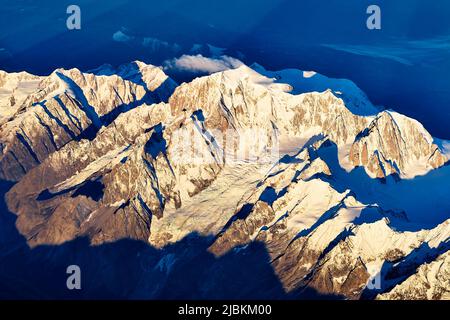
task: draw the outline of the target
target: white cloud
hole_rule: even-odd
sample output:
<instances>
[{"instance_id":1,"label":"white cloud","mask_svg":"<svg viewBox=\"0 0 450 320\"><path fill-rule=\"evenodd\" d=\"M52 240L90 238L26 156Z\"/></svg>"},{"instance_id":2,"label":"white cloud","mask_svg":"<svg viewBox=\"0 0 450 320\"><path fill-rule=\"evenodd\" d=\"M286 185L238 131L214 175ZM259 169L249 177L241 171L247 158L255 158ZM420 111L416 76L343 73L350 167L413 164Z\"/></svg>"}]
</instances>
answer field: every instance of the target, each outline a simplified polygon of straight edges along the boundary
<instances>
[{"instance_id":1,"label":"white cloud","mask_svg":"<svg viewBox=\"0 0 450 320\"><path fill-rule=\"evenodd\" d=\"M444 50L449 51L450 49L450 36L441 36L435 38L420 40L409 41L408 43L411 47L419 49L432 50Z\"/></svg>"},{"instance_id":2,"label":"white cloud","mask_svg":"<svg viewBox=\"0 0 450 320\"><path fill-rule=\"evenodd\" d=\"M219 57L223 56L226 50L226 48L217 47L210 44L194 44L190 50L191 55L192 54L201 54L203 53L213 57Z\"/></svg>"},{"instance_id":3,"label":"white cloud","mask_svg":"<svg viewBox=\"0 0 450 320\"><path fill-rule=\"evenodd\" d=\"M206 45L208 46L210 53L214 56L222 56L224 53L226 49L224 48L218 47L208 44Z\"/></svg>"},{"instance_id":4,"label":"white cloud","mask_svg":"<svg viewBox=\"0 0 450 320\"><path fill-rule=\"evenodd\" d=\"M165 41L160 40L156 38L150 37L144 37L142 43L143 46L150 47L154 50L160 49L161 47L165 48L169 47L169 43Z\"/></svg>"},{"instance_id":5,"label":"white cloud","mask_svg":"<svg viewBox=\"0 0 450 320\"><path fill-rule=\"evenodd\" d=\"M237 68L243 64L240 60L227 56L221 56L217 58L209 58L199 54L195 55L183 55L180 57L175 59L169 60L165 62L165 67L169 69L176 69L180 71L185 71L197 73L212 73Z\"/></svg>"},{"instance_id":6,"label":"white cloud","mask_svg":"<svg viewBox=\"0 0 450 320\"><path fill-rule=\"evenodd\" d=\"M114 41L121 42L127 42L133 39L133 37L126 34L122 31L120 30L116 32L115 32L112 37Z\"/></svg>"},{"instance_id":7,"label":"white cloud","mask_svg":"<svg viewBox=\"0 0 450 320\"><path fill-rule=\"evenodd\" d=\"M360 45L344 45L324 44L323 46L328 48L353 54L358 55L376 58L381 58L391 60L406 65L412 65L412 62L405 56L409 52L407 52L401 48L383 47L370 46Z\"/></svg>"},{"instance_id":8,"label":"white cloud","mask_svg":"<svg viewBox=\"0 0 450 320\"><path fill-rule=\"evenodd\" d=\"M8 58L12 57L11 53L6 49L4 48L0 48L0 58Z\"/></svg>"},{"instance_id":9,"label":"white cloud","mask_svg":"<svg viewBox=\"0 0 450 320\"><path fill-rule=\"evenodd\" d=\"M389 43L378 45L364 45L334 44L323 44L324 47L353 54L358 55L376 58L381 58L391 60L406 65L412 65L418 63L426 63L430 58L435 57L439 58L450 53L450 37L437 37L435 38L416 40L394 39Z\"/></svg>"},{"instance_id":10,"label":"white cloud","mask_svg":"<svg viewBox=\"0 0 450 320\"><path fill-rule=\"evenodd\" d=\"M174 51L178 51L181 50L181 46L176 43L170 43L166 41L161 40L157 38L151 37L144 37L142 41L142 45L145 47L149 48L152 52L156 52L160 50L167 49Z\"/></svg>"},{"instance_id":11,"label":"white cloud","mask_svg":"<svg viewBox=\"0 0 450 320\"><path fill-rule=\"evenodd\" d=\"M449 159L450 159L450 140L443 140L435 138L433 142L437 144L443 154Z\"/></svg>"}]
</instances>

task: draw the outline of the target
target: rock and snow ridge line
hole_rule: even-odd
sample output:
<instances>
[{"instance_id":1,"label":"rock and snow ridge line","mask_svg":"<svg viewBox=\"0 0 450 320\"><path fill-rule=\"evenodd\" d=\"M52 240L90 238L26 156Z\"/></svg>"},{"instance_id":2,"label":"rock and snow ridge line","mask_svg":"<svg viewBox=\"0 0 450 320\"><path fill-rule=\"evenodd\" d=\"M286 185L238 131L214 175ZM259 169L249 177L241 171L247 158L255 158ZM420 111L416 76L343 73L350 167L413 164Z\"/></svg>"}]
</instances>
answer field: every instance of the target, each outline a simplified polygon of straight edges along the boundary
<instances>
[{"instance_id":1,"label":"rock and snow ridge line","mask_svg":"<svg viewBox=\"0 0 450 320\"><path fill-rule=\"evenodd\" d=\"M0 143L1 147L0 162L0 178L8 180L17 181L28 171L43 161L51 153L58 150L70 141L84 139L93 139L100 128L109 124L120 114L145 103L149 104L167 101L177 84L159 68L136 61L116 68L104 66L96 70L84 73L77 69L58 69L46 77L33 76L26 73L10 74L2 72L0 76Z\"/></svg>"},{"instance_id":2,"label":"rock and snow ridge line","mask_svg":"<svg viewBox=\"0 0 450 320\"><path fill-rule=\"evenodd\" d=\"M301 137L308 131L306 139L315 134L329 135L339 148L347 148L345 157L341 162L349 164L348 171L358 166L364 166L367 173L374 178L383 178L389 175L395 175L405 178L412 178L425 173L446 163L448 159L421 124L412 119L390 111L384 111L371 115L359 115L352 110L360 108L361 113L376 109L368 102L348 105L344 102L352 95L347 93L347 98L343 100L330 90L322 92L309 92L297 94L289 94L295 86L298 93L302 91L302 82L293 80L292 71L280 72L273 78L269 78L244 65L236 69L226 71L199 78L178 87L171 99L176 101L192 92L198 92L202 112L215 118L224 112L227 122L232 124L243 113L242 118L250 117L250 124L247 119L237 120L244 127L267 127L269 122L274 123L281 135ZM254 98L262 100L249 108L245 97L240 101L234 98L241 92L247 90ZM305 77L301 72L293 73L315 84L327 81L321 78L317 81L313 79L318 75ZM330 79L330 87L340 86L338 81ZM179 112L186 107L177 103L175 112ZM358 88L354 85L350 93L357 92ZM188 109L195 110L196 105L189 105ZM222 110L216 111L217 105L221 106ZM287 83L283 84L283 76ZM286 72L289 76L284 76Z\"/></svg>"},{"instance_id":3,"label":"rock and snow ridge line","mask_svg":"<svg viewBox=\"0 0 450 320\"><path fill-rule=\"evenodd\" d=\"M37 77L25 73L11 74L2 73L2 81L4 89L0 100L2 104L0 119L7 122L2 125L2 149L7 161L15 163L11 168L3 168L2 178L15 180L44 159L49 154L75 138L90 137L103 125L109 124L117 115L141 104L167 101L176 87L175 82L167 77L162 69L138 61L121 66L116 69L109 65L104 65L87 73L83 73L76 69L66 70L59 69L47 77ZM244 65L236 69L218 73L207 77L212 78L219 74L236 87L236 83L250 82L253 86L263 86L266 90L279 93L280 99L284 99L282 92L289 92L295 96L301 96L312 91L331 91L333 95L343 99L343 107L355 115L359 115L364 118L361 122L368 123L368 119L375 117L374 122L380 118L388 118L385 130L415 130L414 143L419 144L419 149L412 158L403 159L402 149L395 156L383 153L383 137L374 137L369 145L373 149L368 151L366 142L358 142L350 151L349 157L353 167L361 165L370 168L369 175L381 178L390 174L399 175L406 178L424 174L431 169L442 165L448 158L441 154L445 151L433 144L433 139L419 123L398 114L387 111L376 116L377 110L359 88L350 81L341 79L331 79L315 73L289 69L276 72L268 71L258 64L253 64L252 69ZM370 133L370 127L364 128L360 126L348 135L350 139L365 130ZM403 132L399 132L400 137L388 137L410 141ZM43 146L34 147L38 138ZM15 98L16 95L27 96L21 100ZM322 122L322 131L327 124ZM28 127L34 128L33 132L29 132ZM17 150L9 145L18 145ZM404 144L403 149L412 147ZM274 99L278 99L276 93Z\"/></svg>"},{"instance_id":4,"label":"rock and snow ridge line","mask_svg":"<svg viewBox=\"0 0 450 320\"><path fill-rule=\"evenodd\" d=\"M354 193L341 166L351 171L358 165L364 170L363 177L372 184L382 185L375 177L383 179L390 175L407 177L416 173L415 159L422 165L421 175L440 165L443 159L433 140L420 124L389 111L372 116L357 115L349 111L344 101L331 92L291 94L292 85L263 75L245 66L199 78L176 87L166 103L133 105L127 110L120 110L110 124L96 130L90 139L70 139L63 145L52 150L44 140L45 152L36 152L35 147L47 136L62 123L72 132L94 122L95 114L117 108L115 97L136 96L142 85L140 73L134 68L124 68L119 73L104 65L86 86L74 71L57 71L65 76L64 98L73 102L67 112L42 102L52 115L49 122L40 121L43 130L20 131L15 141L27 149L13 153L22 165L27 151L39 160L18 178L18 182L7 195L8 208L18 215L17 226L33 246L45 243L59 244L80 236L88 236L94 245L124 238L143 240L158 248L176 242L192 232L217 236L209 250L215 254L243 250L253 241L264 242L271 258L271 264L287 292L312 287L324 293L341 294L349 298L361 298L371 269L382 270L384 280L391 279L394 285L401 283L398 274L412 275L417 267L424 264L424 253L447 250L441 245L449 235L448 218L422 230L408 230L407 214L377 205L375 201L362 201L360 188ZM249 164L231 164L220 161L223 149L217 148L218 132L232 129L238 133L256 127L271 137L275 131L280 137L292 138L287 145L287 154L263 169ZM174 133L181 129L198 136L200 155L209 161L200 164L174 161ZM112 91L105 100L101 78ZM116 72L129 79L114 82ZM103 190L100 195L92 193L92 187ZM433 208L428 207L424 214L434 214ZM307 73L305 79L314 79L315 74ZM379 293L390 291L391 283ZM90 105L96 113L85 112ZM68 121L58 117L66 113ZM155 76L144 82L151 83Z\"/></svg>"}]
</instances>

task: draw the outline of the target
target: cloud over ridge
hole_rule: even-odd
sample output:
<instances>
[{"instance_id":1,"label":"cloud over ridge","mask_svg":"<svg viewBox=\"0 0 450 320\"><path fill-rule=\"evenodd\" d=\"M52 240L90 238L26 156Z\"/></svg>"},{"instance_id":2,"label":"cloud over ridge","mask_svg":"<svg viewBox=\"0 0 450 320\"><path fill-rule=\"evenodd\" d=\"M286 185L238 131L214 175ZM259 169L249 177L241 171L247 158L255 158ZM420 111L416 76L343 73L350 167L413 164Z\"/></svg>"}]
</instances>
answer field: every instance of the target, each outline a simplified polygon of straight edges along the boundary
<instances>
[{"instance_id":1,"label":"cloud over ridge","mask_svg":"<svg viewBox=\"0 0 450 320\"><path fill-rule=\"evenodd\" d=\"M188 55L184 54L181 57L169 60L164 63L166 69L174 69L180 71L190 72L197 73L211 73L218 72L239 67L243 64L240 60L229 56L224 55L219 57L213 58L205 57L201 54L193 55Z\"/></svg>"}]
</instances>

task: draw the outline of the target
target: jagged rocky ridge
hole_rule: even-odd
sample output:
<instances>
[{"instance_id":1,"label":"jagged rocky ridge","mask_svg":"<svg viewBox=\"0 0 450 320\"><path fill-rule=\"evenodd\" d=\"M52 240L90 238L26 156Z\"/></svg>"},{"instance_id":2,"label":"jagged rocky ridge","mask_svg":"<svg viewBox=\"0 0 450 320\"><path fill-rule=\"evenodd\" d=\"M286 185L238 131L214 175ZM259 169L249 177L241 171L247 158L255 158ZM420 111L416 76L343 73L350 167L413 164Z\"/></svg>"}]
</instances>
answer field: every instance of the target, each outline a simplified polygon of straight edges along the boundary
<instances>
[{"instance_id":1,"label":"jagged rocky ridge","mask_svg":"<svg viewBox=\"0 0 450 320\"><path fill-rule=\"evenodd\" d=\"M131 64L122 66L115 70L103 68L84 73L77 69L66 70L60 69L45 77L34 76L24 73L14 74L0 73L0 84L4 83L1 101L1 143L0 178L16 181L32 168L39 164L50 154L71 141L86 138L92 138L101 127L109 124L118 114L143 103L156 103L167 99L177 85L159 68L136 62Z\"/></svg>"},{"instance_id":2,"label":"jagged rocky ridge","mask_svg":"<svg viewBox=\"0 0 450 320\"><path fill-rule=\"evenodd\" d=\"M444 204L432 219L434 207L422 215L431 217L428 224L421 227L401 208L380 206L376 195L368 201L363 189L353 190L341 179L341 175L360 171L368 185L396 185L440 170L443 179L448 178L447 156L419 122L391 111L378 112L355 85L337 83L314 74L290 71L271 73L256 65L253 69L245 66L199 78L178 86L159 68L136 62L116 68L107 65L86 73L75 70L57 70L47 77L0 73L1 130L1 179L17 181L6 197L9 210L18 215L16 226L31 246L62 243L83 236L88 236L92 244L100 244L126 238L138 239L160 249L193 233L213 237L208 250L218 257L234 250L245 250L251 242L262 242L268 250L269 262L286 292L301 293L312 288L322 294L332 294L350 298L412 298L417 297L446 298L450 289L442 273L448 268L448 259L440 258L448 252L448 238L450 234L449 207ZM422 283L429 269L428 264L440 264L432 287L415 294L410 283ZM226 156L255 145L257 155L267 161L237 160ZM190 153L180 149L180 137L189 136L198 161L190 159ZM279 146L280 154L265 155L266 148ZM369 290L367 284L373 277L382 284ZM308 92L313 88L330 88L322 92Z\"/></svg>"}]
</instances>

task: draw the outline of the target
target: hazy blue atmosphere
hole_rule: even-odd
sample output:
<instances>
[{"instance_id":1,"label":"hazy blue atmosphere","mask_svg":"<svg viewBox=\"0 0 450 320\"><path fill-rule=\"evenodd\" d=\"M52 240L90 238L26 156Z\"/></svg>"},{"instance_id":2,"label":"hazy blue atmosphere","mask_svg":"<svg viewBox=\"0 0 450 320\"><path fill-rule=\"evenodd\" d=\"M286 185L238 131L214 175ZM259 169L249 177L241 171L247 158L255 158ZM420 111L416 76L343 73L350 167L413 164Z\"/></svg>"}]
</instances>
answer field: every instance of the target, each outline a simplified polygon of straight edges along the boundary
<instances>
[{"instance_id":1,"label":"hazy blue atmosphere","mask_svg":"<svg viewBox=\"0 0 450 320\"><path fill-rule=\"evenodd\" d=\"M449 299L450 240L450 0L0 0L0 299L79 299L200 300L389 299ZM381 29L370 30L367 23L371 4L381 9ZM70 7L81 10L80 28L70 29Z\"/></svg>"},{"instance_id":2,"label":"hazy blue atmosphere","mask_svg":"<svg viewBox=\"0 0 450 320\"><path fill-rule=\"evenodd\" d=\"M107 63L115 65L137 59L154 64L163 64L166 60L189 53L195 44L224 48L223 54L235 57L248 64L257 62L269 69L294 68L317 71L328 76L351 79L363 89L374 103L393 109L420 120L433 135L442 138L450 138L450 18L450 2L443 0L434 1L418 0L375 1L359 0L342 1L334 0L323 1L311 0L294 1L278 0L240 0L216 1L204 0L132 1L120 0L96 1L80 0L76 1L22 0L7 1L1 0L0 5L0 69L7 71L27 71L39 74L47 74L59 67L76 67L85 70ZM382 11L382 30L371 30L366 29L366 10L369 4L378 4ZM77 4L81 7L82 29L70 31L66 27L66 9L69 4ZM206 56L209 52L196 51ZM186 80L178 74L178 80Z\"/></svg>"}]
</instances>

